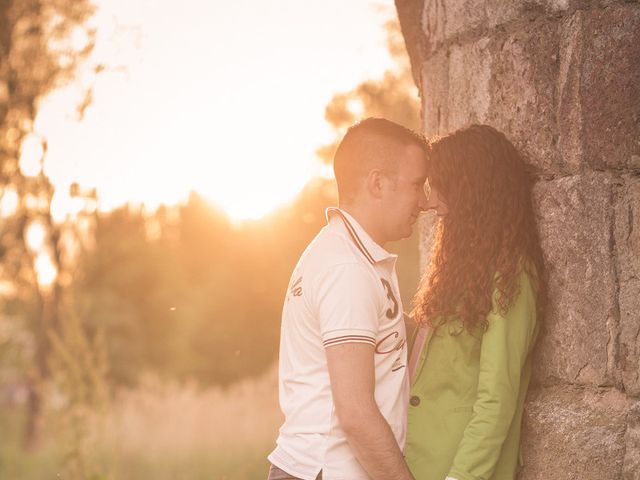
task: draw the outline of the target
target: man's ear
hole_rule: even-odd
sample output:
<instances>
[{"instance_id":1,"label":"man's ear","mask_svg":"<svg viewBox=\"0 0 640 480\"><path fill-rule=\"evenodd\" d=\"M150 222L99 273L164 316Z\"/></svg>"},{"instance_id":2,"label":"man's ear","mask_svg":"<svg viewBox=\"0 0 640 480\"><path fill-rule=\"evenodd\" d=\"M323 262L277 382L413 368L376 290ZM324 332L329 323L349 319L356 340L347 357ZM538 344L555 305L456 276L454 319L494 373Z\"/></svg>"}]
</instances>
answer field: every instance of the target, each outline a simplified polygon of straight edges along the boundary
<instances>
[{"instance_id":1,"label":"man's ear","mask_svg":"<svg viewBox=\"0 0 640 480\"><path fill-rule=\"evenodd\" d=\"M372 197L377 198L381 198L384 189L384 185L385 177L382 171L378 169L374 169L368 172L366 179L366 187Z\"/></svg>"}]
</instances>

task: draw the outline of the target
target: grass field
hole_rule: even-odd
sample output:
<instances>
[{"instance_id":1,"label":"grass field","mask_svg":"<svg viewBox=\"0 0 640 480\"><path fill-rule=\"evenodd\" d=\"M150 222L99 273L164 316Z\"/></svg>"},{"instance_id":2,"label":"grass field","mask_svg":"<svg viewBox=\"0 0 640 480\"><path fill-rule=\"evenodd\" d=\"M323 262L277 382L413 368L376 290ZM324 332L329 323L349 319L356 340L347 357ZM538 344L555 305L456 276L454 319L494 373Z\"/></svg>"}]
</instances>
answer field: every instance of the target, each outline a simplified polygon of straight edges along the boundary
<instances>
[{"instance_id":1,"label":"grass field","mask_svg":"<svg viewBox=\"0 0 640 480\"><path fill-rule=\"evenodd\" d=\"M160 480L242 480L266 478L268 464L265 457L273 447L281 419L277 401L277 377L275 368L271 368L264 376L256 379L243 381L224 389L216 388L202 389L193 384L169 384L146 378L137 389L119 391L105 414L91 414L86 417L87 435L83 445L90 479L127 480L149 479ZM32 454L27 454L20 448L21 426L24 420L19 412L5 410L0 413L0 478L10 480L77 479L72 475L65 473L65 462L73 458L62 424L53 410L48 415L42 448Z\"/></svg>"}]
</instances>

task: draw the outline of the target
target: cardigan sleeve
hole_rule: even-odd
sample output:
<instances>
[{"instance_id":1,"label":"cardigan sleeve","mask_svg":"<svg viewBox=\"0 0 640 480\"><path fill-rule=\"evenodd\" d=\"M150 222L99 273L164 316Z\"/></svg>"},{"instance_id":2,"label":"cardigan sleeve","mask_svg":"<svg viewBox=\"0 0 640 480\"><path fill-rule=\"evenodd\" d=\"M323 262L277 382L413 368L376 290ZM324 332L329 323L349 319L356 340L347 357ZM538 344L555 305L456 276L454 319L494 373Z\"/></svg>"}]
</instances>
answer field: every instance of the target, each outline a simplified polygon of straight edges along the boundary
<instances>
[{"instance_id":1,"label":"cardigan sleeve","mask_svg":"<svg viewBox=\"0 0 640 480\"><path fill-rule=\"evenodd\" d=\"M459 480L486 480L491 478L500 455L502 446L510 428L517 406L520 389L521 373L534 342L536 333L536 319L535 296L527 274L523 272L520 278L520 291L513 304L505 315L501 315L496 307L496 291L493 295L493 308L487 318L489 327L483 334L480 355L480 366L477 395L470 420L465 429L448 475Z\"/></svg>"}]
</instances>

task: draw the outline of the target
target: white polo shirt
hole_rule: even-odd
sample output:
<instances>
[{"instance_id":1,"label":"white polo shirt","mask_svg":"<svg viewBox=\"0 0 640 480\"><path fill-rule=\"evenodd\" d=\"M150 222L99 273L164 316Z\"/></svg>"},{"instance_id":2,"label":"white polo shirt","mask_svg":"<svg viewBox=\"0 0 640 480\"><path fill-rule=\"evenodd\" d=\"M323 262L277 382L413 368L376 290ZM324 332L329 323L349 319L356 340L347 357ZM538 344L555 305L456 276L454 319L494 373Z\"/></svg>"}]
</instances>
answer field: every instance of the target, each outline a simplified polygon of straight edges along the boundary
<instances>
[{"instance_id":1,"label":"white polo shirt","mask_svg":"<svg viewBox=\"0 0 640 480\"><path fill-rule=\"evenodd\" d=\"M276 448L268 457L270 462L289 473L305 480L314 480L321 470L323 480L356 480L369 478L355 457L337 418L333 401L324 347L351 342L367 343L375 346L375 400L382 414L389 424L401 449L405 443L408 395L406 335L395 267L396 257L375 243L353 217L338 208L328 208L327 214L328 223L308 246L295 267L287 291L282 318L279 365L279 399L285 420L280 430Z\"/></svg>"}]
</instances>

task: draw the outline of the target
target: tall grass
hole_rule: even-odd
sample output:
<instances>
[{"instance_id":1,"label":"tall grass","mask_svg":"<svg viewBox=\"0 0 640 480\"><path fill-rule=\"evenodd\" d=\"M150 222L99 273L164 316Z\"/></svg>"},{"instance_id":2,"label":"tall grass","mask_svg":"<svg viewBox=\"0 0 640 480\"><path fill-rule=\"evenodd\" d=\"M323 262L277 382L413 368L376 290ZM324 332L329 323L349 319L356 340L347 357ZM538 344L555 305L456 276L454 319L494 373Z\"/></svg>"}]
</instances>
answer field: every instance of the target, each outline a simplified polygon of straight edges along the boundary
<instances>
[{"instance_id":1,"label":"tall grass","mask_svg":"<svg viewBox=\"0 0 640 480\"><path fill-rule=\"evenodd\" d=\"M268 467L266 456L273 447L281 419L277 401L277 369L273 367L260 378L241 381L226 388L200 388L192 383L183 384L162 382L151 377L143 379L139 388L119 391L109 409L101 414L96 413L89 418L87 446L93 465L100 465L100 476L92 477L113 480L153 479L158 480L242 480L266 478ZM3 466L13 461L12 468L5 468L6 477L18 480L62 479L54 465L60 454L65 436L56 430L56 419L54 414L50 419L46 446L39 453L30 456L17 452L16 447L0 439L0 474Z\"/></svg>"},{"instance_id":2,"label":"tall grass","mask_svg":"<svg viewBox=\"0 0 640 480\"><path fill-rule=\"evenodd\" d=\"M99 443L105 453L110 452L114 459L114 478L195 479L247 479L266 478L267 464L265 457L273 445L281 419L277 401L277 371L272 367L262 378L242 381L226 389L212 388L203 390L192 384L165 384L153 379L145 379L139 389L120 392L113 407Z\"/></svg>"}]
</instances>

